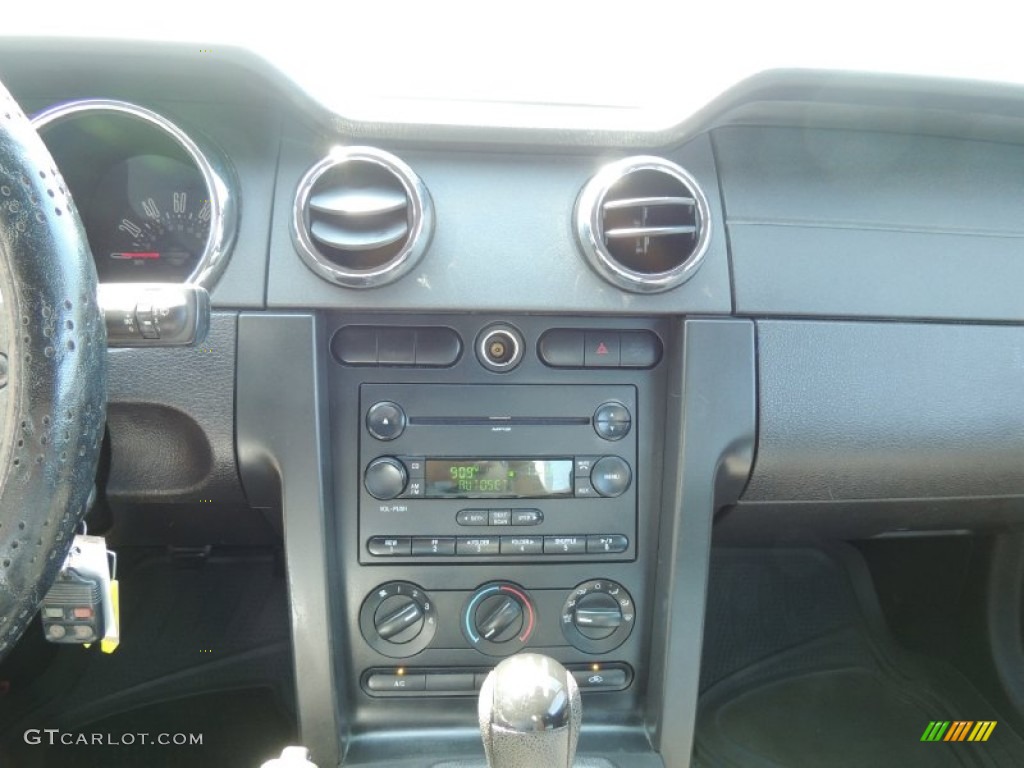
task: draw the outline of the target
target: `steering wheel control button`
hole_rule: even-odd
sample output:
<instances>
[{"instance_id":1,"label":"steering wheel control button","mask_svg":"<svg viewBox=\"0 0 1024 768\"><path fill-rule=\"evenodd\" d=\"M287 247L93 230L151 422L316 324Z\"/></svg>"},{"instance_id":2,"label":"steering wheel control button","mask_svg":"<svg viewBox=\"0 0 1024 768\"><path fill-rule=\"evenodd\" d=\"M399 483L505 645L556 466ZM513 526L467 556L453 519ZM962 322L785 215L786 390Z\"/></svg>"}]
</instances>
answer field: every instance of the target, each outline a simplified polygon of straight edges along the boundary
<instances>
[{"instance_id":1,"label":"steering wheel control button","mask_svg":"<svg viewBox=\"0 0 1024 768\"><path fill-rule=\"evenodd\" d=\"M624 368L652 368L660 361L662 354L662 345L658 336L651 331L643 330L636 331L623 331L620 335L620 366Z\"/></svg>"},{"instance_id":2,"label":"steering wheel control button","mask_svg":"<svg viewBox=\"0 0 1024 768\"><path fill-rule=\"evenodd\" d=\"M586 537L580 536L546 536L544 539L544 555L560 555L565 554L569 555L586 554Z\"/></svg>"},{"instance_id":3,"label":"steering wheel control button","mask_svg":"<svg viewBox=\"0 0 1024 768\"><path fill-rule=\"evenodd\" d=\"M374 537L368 540L367 548L370 554L376 556L409 556L411 553L411 541L410 537L403 536L387 537L380 536Z\"/></svg>"},{"instance_id":4,"label":"steering wheel control button","mask_svg":"<svg viewBox=\"0 0 1024 768\"><path fill-rule=\"evenodd\" d=\"M597 493L604 497L611 498L620 496L629 488L632 478L630 467L625 460L617 456L606 456L596 462L591 474L590 481Z\"/></svg>"},{"instance_id":5,"label":"steering wheel control button","mask_svg":"<svg viewBox=\"0 0 1024 768\"><path fill-rule=\"evenodd\" d=\"M543 334L538 343L538 356L543 363L549 367L580 368L584 366L584 354L585 332L581 330L569 329L552 329Z\"/></svg>"},{"instance_id":6,"label":"steering wheel control button","mask_svg":"<svg viewBox=\"0 0 1024 768\"><path fill-rule=\"evenodd\" d=\"M620 366L620 333L610 331L589 331L585 333L584 366L590 368L616 368Z\"/></svg>"},{"instance_id":7,"label":"steering wheel control button","mask_svg":"<svg viewBox=\"0 0 1024 768\"><path fill-rule=\"evenodd\" d=\"M408 476L404 465L397 459L389 457L384 457L373 460L367 467L364 474L364 486L369 494L378 500L390 500L399 496L405 491L408 480Z\"/></svg>"},{"instance_id":8,"label":"steering wheel control button","mask_svg":"<svg viewBox=\"0 0 1024 768\"><path fill-rule=\"evenodd\" d=\"M511 511L511 522L512 526L530 526L537 525L543 522L543 513L537 509L516 509Z\"/></svg>"},{"instance_id":9,"label":"steering wheel control button","mask_svg":"<svg viewBox=\"0 0 1024 768\"><path fill-rule=\"evenodd\" d=\"M480 587L470 597L463 611L462 632L471 645L486 654L494 656L505 656L516 652L527 644L536 626L536 615L532 600L520 586L506 582L493 582Z\"/></svg>"},{"instance_id":10,"label":"steering wheel control button","mask_svg":"<svg viewBox=\"0 0 1024 768\"><path fill-rule=\"evenodd\" d=\"M412 539L411 554L414 556L454 556L456 552L455 537L415 537Z\"/></svg>"},{"instance_id":11,"label":"steering wheel control button","mask_svg":"<svg viewBox=\"0 0 1024 768\"><path fill-rule=\"evenodd\" d=\"M403 658L420 652L429 645L435 634L437 623L436 610L428 594L415 584L397 581L381 585L365 599L360 610L360 629L364 638L373 649L386 656L393 658Z\"/></svg>"},{"instance_id":12,"label":"steering wheel control button","mask_svg":"<svg viewBox=\"0 0 1024 768\"><path fill-rule=\"evenodd\" d=\"M631 427L631 415L625 405L615 401L602 404L596 409L593 419L594 428L598 435L606 440L613 441L619 440L627 435Z\"/></svg>"},{"instance_id":13,"label":"steering wheel control button","mask_svg":"<svg viewBox=\"0 0 1024 768\"><path fill-rule=\"evenodd\" d=\"M606 580L592 580L578 585L565 601L561 615L562 632L568 642L583 652L597 654L606 653L619 647L631 634L635 621L635 608L630 594L618 583Z\"/></svg>"},{"instance_id":14,"label":"steering wheel control button","mask_svg":"<svg viewBox=\"0 0 1024 768\"><path fill-rule=\"evenodd\" d=\"M482 330L476 341L476 352L479 362L489 370L502 373L513 370L522 361L524 348L524 341L521 333L513 326L506 324L495 324Z\"/></svg>"},{"instance_id":15,"label":"steering wheel control button","mask_svg":"<svg viewBox=\"0 0 1024 768\"><path fill-rule=\"evenodd\" d=\"M498 555L500 551L499 537L458 537L457 542L457 556L475 556Z\"/></svg>"},{"instance_id":16,"label":"steering wheel control button","mask_svg":"<svg viewBox=\"0 0 1024 768\"><path fill-rule=\"evenodd\" d=\"M587 554L616 554L624 552L628 549L629 544L628 539L625 535L617 534L612 535L591 535L587 537Z\"/></svg>"},{"instance_id":17,"label":"steering wheel control button","mask_svg":"<svg viewBox=\"0 0 1024 768\"><path fill-rule=\"evenodd\" d=\"M382 441L388 441L396 439L404 432L407 422L405 413L401 407L394 402L384 401L372 405L366 414L366 427L371 436Z\"/></svg>"},{"instance_id":18,"label":"steering wheel control button","mask_svg":"<svg viewBox=\"0 0 1024 768\"><path fill-rule=\"evenodd\" d=\"M500 536L500 553L503 555L535 555L543 553L543 538L538 536Z\"/></svg>"},{"instance_id":19,"label":"steering wheel control button","mask_svg":"<svg viewBox=\"0 0 1024 768\"><path fill-rule=\"evenodd\" d=\"M375 693L417 691L426 691L426 676L422 674L404 673L373 673L366 679L366 688L370 691Z\"/></svg>"},{"instance_id":20,"label":"steering wheel control button","mask_svg":"<svg viewBox=\"0 0 1024 768\"><path fill-rule=\"evenodd\" d=\"M467 509L458 511L456 518L457 525L464 526L485 526L489 525L489 510L475 510Z\"/></svg>"}]
</instances>

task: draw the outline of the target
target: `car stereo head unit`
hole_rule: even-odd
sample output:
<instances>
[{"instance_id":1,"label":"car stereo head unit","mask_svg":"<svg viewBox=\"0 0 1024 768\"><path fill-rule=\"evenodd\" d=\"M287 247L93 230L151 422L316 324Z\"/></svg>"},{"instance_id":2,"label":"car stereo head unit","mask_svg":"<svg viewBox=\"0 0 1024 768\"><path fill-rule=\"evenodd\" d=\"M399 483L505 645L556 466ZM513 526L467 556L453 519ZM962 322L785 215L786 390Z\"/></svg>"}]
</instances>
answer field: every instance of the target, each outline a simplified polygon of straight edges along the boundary
<instances>
[{"instance_id":1,"label":"car stereo head unit","mask_svg":"<svg viewBox=\"0 0 1024 768\"><path fill-rule=\"evenodd\" d=\"M359 559L368 564L408 559L423 563L499 559L525 561L634 559L637 545L636 458L636 390L633 386L443 385L364 384L360 391Z\"/></svg>"}]
</instances>

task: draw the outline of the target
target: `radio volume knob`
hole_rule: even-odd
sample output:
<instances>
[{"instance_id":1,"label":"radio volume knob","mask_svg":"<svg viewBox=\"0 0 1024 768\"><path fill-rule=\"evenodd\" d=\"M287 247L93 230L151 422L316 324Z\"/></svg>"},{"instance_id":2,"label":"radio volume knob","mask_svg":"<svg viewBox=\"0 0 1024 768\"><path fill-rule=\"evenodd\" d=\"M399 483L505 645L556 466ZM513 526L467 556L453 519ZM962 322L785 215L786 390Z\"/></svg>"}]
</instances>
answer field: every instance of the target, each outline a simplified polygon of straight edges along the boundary
<instances>
[{"instance_id":1,"label":"radio volume knob","mask_svg":"<svg viewBox=\"0 0 1024 768\"><path fill-rule=\"evenodd\" d=\"M402 494L406 487L408 476L406 468L398 459L390 457L382 457L371 461L364 472L364 486L369 494L377 499L384 500L394 499Z\"/></svg>"}]
</instances>

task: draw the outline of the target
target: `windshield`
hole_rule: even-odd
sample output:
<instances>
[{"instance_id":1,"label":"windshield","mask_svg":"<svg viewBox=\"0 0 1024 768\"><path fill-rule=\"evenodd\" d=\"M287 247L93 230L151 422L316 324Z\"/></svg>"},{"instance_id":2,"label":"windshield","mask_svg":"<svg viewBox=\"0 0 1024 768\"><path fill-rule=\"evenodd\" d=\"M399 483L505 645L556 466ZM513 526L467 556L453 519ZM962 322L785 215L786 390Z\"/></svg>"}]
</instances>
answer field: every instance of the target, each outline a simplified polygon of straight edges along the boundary
<instances>
[{"instance_id":1,"label":"windshield","mask_svg":"<svg viewBox=\"0 0 1024 768\"><path fill-rule=\"evenodd\" d=\"M2 35L75 36L186 41L215 56L217 46L241 46L267 58L332 111L357 120L495 125L657 130L676 124L746 77L771 68L803 68L896 73L1024 83L1016 25L998 22L1006 8L988 0L972 3L969 9L867 0L845 5L789 0L761 3L738 0L697 3L634 0L624 3L525 0L505 5L456 2L331 4L310 0L288 0L271 13L258 7L185 0L166 5L124 0L60 1L58 14L31 3L4 9Z\"/></svg>"}]
</instances>

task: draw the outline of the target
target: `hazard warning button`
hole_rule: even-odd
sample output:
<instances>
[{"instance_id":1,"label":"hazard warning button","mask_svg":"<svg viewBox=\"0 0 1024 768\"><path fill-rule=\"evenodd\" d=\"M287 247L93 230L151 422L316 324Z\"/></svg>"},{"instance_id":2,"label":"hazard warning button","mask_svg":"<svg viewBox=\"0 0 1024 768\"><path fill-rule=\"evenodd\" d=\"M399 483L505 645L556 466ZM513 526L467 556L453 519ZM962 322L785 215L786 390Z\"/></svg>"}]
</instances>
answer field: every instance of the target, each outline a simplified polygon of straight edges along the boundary
<instances>
[{"instance_id":1,"label":"hazard warning button","mask_svg":"<svg viewBox=\"0 0 1024 768\"><path fill-rule=\"evenodd\" d=\"M610 367L614 368L620 366L620 352L621 338L619 332L611 331L588 331L585 336L584 363L585 367Z\"/></svg>"}]
</instances>

